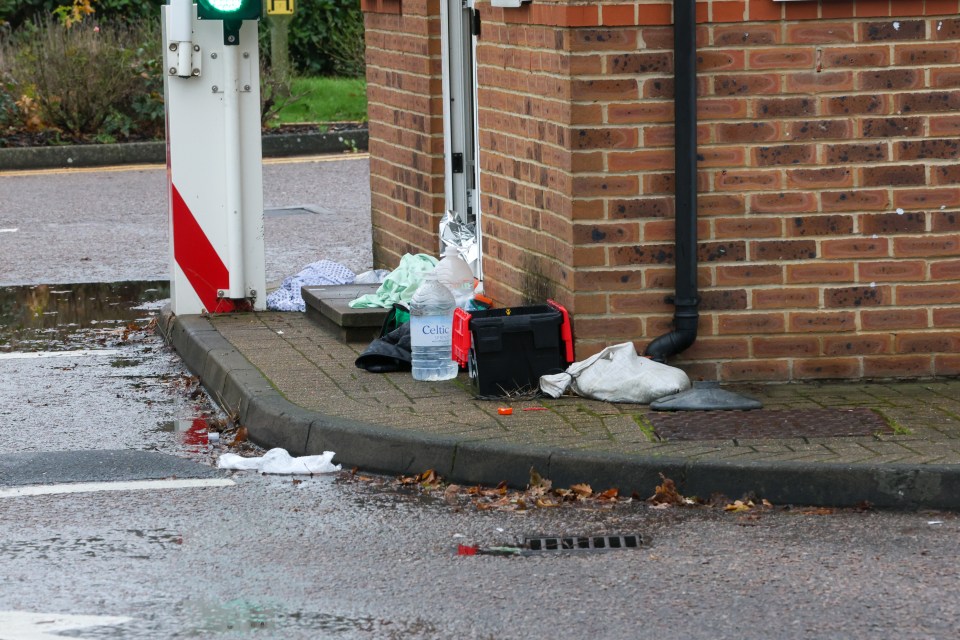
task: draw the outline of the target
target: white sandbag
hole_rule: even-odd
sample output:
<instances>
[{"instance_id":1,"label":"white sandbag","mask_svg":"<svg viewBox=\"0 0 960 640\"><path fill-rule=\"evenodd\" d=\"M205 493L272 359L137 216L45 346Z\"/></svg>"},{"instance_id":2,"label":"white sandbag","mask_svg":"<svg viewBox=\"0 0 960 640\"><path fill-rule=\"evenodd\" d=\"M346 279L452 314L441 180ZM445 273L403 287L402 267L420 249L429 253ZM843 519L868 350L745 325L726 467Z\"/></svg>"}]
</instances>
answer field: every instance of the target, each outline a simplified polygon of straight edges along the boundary
<instances>
[{"instance_id":1,"label":"white sandbag","mask_svg":"<svg viewBox=\"0 0 960 640\"><path fill-rule=\"evenodd\" d=\"M675 394L690 388L690 381L686 373L679 369L638 355L632 343L628 342L608 347L588 359L571 364L564 373L541 376L540 387L545 394L557 398L569 387L578 395L593 399L614 402L626 402L647 404L665 396Z\"/></svg>"}]
</instances>

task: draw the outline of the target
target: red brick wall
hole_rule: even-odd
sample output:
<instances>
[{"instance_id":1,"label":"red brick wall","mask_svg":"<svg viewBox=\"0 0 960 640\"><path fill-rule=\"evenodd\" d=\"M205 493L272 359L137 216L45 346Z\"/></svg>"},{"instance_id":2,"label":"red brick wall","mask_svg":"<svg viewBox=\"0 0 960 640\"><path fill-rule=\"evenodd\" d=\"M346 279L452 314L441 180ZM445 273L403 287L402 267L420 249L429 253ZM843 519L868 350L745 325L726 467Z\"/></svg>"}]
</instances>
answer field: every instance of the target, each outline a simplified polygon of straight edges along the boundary
<instances>
[{"instance_id":1,"label":"red brick wall","mask_svg":"<svg viewBox=\"0 0 960 640\"><path fill-rule=\"evenodd\" d=\"M729 381L948 375L960 374L960 81L960 3L956 0L831 0L799 2L764 0L698 1L700 282L703 299L699 339L675 360L696 376ZM574 313L579 359L615 342L633 340L639 348L670 328L673 261L672 0L576 3L536 0L520 9L498 9L480 3L484 24L478 52L486 290L503 304L557 297Z\"/></svg>"},{"instance_id":2,"label":"red brick wall","mask_svg":"<svg viewBox=\"0 0 960 640\"><path fill-rule=\"evenodd\" d=\"M368 109L374 261L377 267L394 268L404 254L424 252L435 255L438 249L438 224L444 208L444 182L439 0L362 0L365 13Z\"/></svg>"}]
</instances>

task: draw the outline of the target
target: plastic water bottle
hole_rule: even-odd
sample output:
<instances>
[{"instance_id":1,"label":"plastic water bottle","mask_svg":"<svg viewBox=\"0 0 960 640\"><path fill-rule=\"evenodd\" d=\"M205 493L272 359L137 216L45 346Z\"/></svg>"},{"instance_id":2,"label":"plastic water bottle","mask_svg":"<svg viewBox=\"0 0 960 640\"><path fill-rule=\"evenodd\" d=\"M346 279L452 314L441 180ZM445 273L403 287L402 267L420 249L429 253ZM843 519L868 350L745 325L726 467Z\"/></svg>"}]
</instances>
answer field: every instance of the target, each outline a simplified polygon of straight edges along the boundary
<instances>
[{"instance_id":1,"label":"plastic water bottle","mask_svg":"<svg viewBox=\"0 0 960 640\"><path fill-rule=\"evenodd\" d=\"M467 263L456 249L448 246L444 251L443 256L433 271L439 281L450 289L454 296L457 306L466 307L474 295L474 274Z\"/></svg>"},{"instance_id":2,"label":"plastic water bottle","mask_svg":"<svg viewBox=\"0 0 960 640\"><path fill-rule=\"evenodd\" d=\"M415 380L434 381L451 379L457 376L459 365L451 358L452 327L453 313L457 304L450 290L432 273L427 274L409 303L410 315L412 365L412 375Z\"/></svg>"}]
</instances>

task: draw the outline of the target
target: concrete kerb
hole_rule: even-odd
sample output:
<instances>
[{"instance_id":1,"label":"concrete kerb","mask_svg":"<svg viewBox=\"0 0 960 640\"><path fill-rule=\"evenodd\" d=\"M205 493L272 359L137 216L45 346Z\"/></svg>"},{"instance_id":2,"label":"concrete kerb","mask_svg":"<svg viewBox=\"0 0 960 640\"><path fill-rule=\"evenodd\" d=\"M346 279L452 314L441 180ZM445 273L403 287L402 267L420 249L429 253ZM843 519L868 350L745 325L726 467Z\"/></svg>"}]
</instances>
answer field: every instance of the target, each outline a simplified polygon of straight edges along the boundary
<instances>
[{"instance_id":1,"label":"concrete kerb","mask_svg":"<svg viewBox=\"0 0 960 640\"><path fill-rule=\"evenodd\" d=\"M624 495L651 496L663 477L674 479L681 494L706 498L718 493L734 499L753 494L775 503L829 506L856 506L866 503L882 508L960 510L960 465L837 464L833 463L712 461L584 451L487 441L479 442L389 428L308 411L288 401L247 359L227 342L204 316L170 317L169 306L163 310L158 326L192 371L201 373L201 382L230 411L237 411L252 440L265 447L283 447L295 455L317 454L328 449L337 452L336 463L387 474L411 474L433 469L453 483L495 485L502 481L516 487L525 487L532 467L559 487L584 482L600 490L616 487Z\"/></svg>"},{"instance_id":2,"label":"concrete kerb","mask_svg":"<svg viewBox=\"0 0 960 640\"><path fill-rule=\"evenodd\" d=\"M0 148L0 170L23 170L69 168L135 164L161 164L166 162L166 143L161 141L113 144L67 145L43 147L18 147ZM357 151L365 151L368 147L368 129L353 129L339 132L266 135L262 139L262 157L283 157Z\"/></svg>"}]
</instances>

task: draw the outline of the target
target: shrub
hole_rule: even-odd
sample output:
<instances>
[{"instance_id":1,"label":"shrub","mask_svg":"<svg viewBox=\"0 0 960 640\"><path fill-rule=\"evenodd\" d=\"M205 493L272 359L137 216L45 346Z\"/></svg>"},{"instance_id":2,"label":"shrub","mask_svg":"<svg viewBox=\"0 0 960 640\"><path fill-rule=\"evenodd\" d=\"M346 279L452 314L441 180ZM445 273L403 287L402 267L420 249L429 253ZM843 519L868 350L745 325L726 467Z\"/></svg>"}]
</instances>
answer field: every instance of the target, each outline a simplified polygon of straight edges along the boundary
<instances>
[{"instance_id":1,"label":"shrub","mask_svg":"<svg viewBox=\"0 0 960 640\"><path fill-rule=\"evenodd\" d=\"M358 77L364 74L363 15L356 0L301 0L290 26L289 44L291 64L302 74L316 76L340 74Z\"/></svg>"},{"instance_id":2,"label":"shrub","mask_svg":"<svg viewBox=\"0 0 960 640\"><path fill-rule=\"evenodd\" d=\"M54 19L37 23L35 36L19 46L11 57L12 45L5 46L4 62L7 72L22 94L36 101L43 123L78 138L96 135L111 137L152 137L162 130L163 112L159 26L148 21L95 25L91 19L67 28Z\"/></svg>"}]
</instances>

